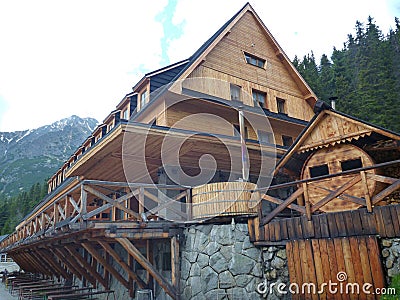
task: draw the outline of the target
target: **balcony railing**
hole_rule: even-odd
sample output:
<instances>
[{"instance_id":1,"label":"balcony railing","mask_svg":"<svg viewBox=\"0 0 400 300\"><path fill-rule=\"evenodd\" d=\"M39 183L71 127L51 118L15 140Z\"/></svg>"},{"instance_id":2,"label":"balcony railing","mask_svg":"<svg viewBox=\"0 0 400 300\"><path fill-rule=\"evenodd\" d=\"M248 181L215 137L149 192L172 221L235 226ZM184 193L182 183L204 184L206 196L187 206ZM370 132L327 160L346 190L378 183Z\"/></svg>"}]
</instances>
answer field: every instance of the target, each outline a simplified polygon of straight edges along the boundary
<instances>
[{"instance_id":1,"label":"balcony railing","mask_svg":"<svg viewBox=\"0 0 400 300\"><path fill-rule=\"evenodd\" d=\"M256 190L264 193L261 200L267 202L272 209L268 211L264 210L260 210L260 224L263 225L268 223L275 218L281 215L285 210L290 212L293 216L306 215L308 220L311 220L312 214L323 211L326 206L333 201L355 204L356 207L366 207L368 212L372 212L375 205L377 205L388 196L394 192L400 190L400 178L395 178L376 174L368 172L370 170L381 170L386 167L400 164L400 159L388 162L382 163L367 167L355 169L339 173L321 176L310 179L305 179L287 183L280 184ZM333 180L341 177L341 184L334 189L327 188L323 181L329 179ZM311 202L309 195L312 190L325 191L320 198ZM364 196L362 197L356 196L349 190L359 183L359 188ZM377 192L369 191L368 187L373 184L378 183L382 186ZM282 191L288 195L285 197L272 196L271 194L282 194Z\"/></svg>"}]
</instances>

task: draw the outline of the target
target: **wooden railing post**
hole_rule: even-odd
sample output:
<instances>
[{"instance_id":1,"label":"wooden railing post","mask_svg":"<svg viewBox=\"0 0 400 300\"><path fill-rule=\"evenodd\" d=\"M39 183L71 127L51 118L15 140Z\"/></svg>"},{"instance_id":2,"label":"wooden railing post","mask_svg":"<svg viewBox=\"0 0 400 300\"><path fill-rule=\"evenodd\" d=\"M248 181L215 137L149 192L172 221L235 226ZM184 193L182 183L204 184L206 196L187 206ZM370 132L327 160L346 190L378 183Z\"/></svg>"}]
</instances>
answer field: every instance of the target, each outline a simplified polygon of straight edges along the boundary
<instances>
[{"instance_id":1,"label":"wooden railing post","mask_svg":"<svg viewBox=\"0 0 400 300\"><path fill-rule=\"evenodd\" d=\"M191 188L188 188L187 190L186 201L187 205L187 209L188 221L192 221L193 216L192 203L192 192Z\"/></svg>"},{"instance_id":2,"label":"wooden railing post","mask_svg":"<svg viewBox=\"0 0 400 300\"><path fill-rule=\"evenodd\" d=\"M144 187L140 187L139 190L139 214L143 213L144 211Z\"/></svg>"},{"instance_id":3,"label":"wooden railing post","mask_svg":"<svg viewBox=\"0 0 400 300\"><path fill-rule=\"evenodd\" d=\"M307 183L303 183L303 187L304 203L306 211L306 216L308 221L311 221L312 215L311 209L311 205L309 199L308 188Z\"/></svg>"},{"instance_id":4,"label":"wooden railing post","mask_svg":"<svg viewBox=\"0 0 400 300\"><path fill-rule=\"evenodd\" d=\"M361 180L364 192L364 196L366 201L367 210L368 212L372 212L372 205L371 198L369 193L369 189L368 187L366 175L365 171L361 171L360 173L361 177Z\"/></svg>"},{"instance_id":5,"label":"wooden railing post","mask_svg":"<svg viewBox=\"0 0 400 300\"><path fill-rule=\"evenodd\" d=\"M84 216L87 212L87 193L85 189L84 190L84 186L82 183L81 188L81 207L80 212L81 216Z\"/></svg>"}]
</instances>

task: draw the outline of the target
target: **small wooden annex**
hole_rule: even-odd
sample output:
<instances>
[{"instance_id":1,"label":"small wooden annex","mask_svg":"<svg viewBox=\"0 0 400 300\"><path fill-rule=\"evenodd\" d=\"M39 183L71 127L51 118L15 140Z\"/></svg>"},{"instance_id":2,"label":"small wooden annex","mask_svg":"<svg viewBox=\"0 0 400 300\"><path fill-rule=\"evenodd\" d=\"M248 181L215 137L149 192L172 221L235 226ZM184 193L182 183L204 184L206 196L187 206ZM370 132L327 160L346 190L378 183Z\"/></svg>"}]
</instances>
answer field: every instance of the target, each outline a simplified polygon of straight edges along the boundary
<instances>
[{"instance_id":1,"label":"small wooden annex","mask_svg":"<svg viewBox=\"0 0 400 300\"><path fill-rule=\"evenodd\" d=\"M359 284L370 283L376 288L385 288L385 275L380 255L379 238L392 238L400 236L400 135L367 123L329 108L326 104L317 103L316 107L320 107L316 114L284 156L280 159L275 170L275 178L280 178L281 182L270 187L262 197L258 218L249 218L249 230L252 241L258 245L286 245L291 283L315 283L318 287L332 277L336 280L337 272L345 272L348 276L347 281ZM354 299L377 298L362 292ZM325 292L316 299L329 299L330 295Z\"/></svg>"}]
</instances>

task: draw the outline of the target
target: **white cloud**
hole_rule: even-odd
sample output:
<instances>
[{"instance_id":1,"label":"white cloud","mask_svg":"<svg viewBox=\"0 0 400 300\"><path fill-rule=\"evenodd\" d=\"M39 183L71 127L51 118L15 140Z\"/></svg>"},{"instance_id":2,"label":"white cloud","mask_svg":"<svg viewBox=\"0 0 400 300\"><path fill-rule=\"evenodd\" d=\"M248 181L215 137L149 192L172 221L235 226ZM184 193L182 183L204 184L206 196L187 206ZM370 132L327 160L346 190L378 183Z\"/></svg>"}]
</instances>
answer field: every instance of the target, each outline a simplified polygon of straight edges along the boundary
<instances>
[{"instance_id":1,"label":"white cloud","mask_svg":"<svg viewBox=\"0 0 400 300\"><path fill-rule=\"evenodd\" d=\"M73 114L97 117L101 122L144 73L159 66L161 59L161 50L159 42L163 35L162 25L153 19L167 5L166 1L153 1L153 5L144 5L136 1L21 1L5 1L0 3L0 93L8 104L8 109L0 121L0 131L33 128Z\"/></svg>"},{"instance_id":2,"label":"white cloud","mask_svg":"<svg viewBox=\"0 0 400 300\"><path fill-rule=\"evenodd\" d=\"M162 56L161 41L164 33L162 24L156 21L156 16L167 6L167 0L149 1L132 1L128 0L110 1L95 0L45 1L4 1L0 0L0 96L6 103L1 105L0 112L6 107L6 112L0 115L0 131L34 128L73 114L95 117L101 122L145 72L161 67ZM372 15L385 34L394 23L394 11L399 12L394 0L381 1L371 0L338 0L334 1L308 0L301 1L293 0L279 1L253 0L251 4L279 43L292 60L295 54L301 57L312 50L318 59L322 53L330 54L334 46L341 48L349 33L353 32L356 19L366 23L367 15ZM183 34L177 39L169 40L167 52L171 63L187 58L244 5L244 1L179 0L173 15L173 24L180 25Z\"/></svg>"}]
</instances>

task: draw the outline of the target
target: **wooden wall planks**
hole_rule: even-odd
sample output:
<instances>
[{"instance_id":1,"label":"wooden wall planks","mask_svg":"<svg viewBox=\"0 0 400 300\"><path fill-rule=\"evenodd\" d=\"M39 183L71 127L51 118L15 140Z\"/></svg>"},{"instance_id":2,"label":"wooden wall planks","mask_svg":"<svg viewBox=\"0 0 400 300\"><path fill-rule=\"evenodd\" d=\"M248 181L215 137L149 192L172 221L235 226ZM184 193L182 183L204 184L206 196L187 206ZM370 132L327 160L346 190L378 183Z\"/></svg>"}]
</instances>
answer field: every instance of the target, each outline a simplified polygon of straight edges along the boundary
<instances>
[{"instance_id":1,"label":"wooden wall planks","mask_svg":"<svg viewBox=\"0 0 400 300\"><path fill-rule=\"evenodd\" d=\"M291 284L297 284L300 288L300 292L292 296L293 299L380 299L371 294L366 294L363 290L363 284L371 284L372 286L368 291L372 292L376 288L381 288L385 287L383 268L379 259L379 249L377 238L372 236L364 236L360 237L355 237L328 239L296 240L288 242L286 246L290 279ZM329 284L329 281L337 285L337 292L330 292L329 285L321 289L323 283ZM307 288L301 289L304 283L306 287L313 283L316 288L316 292L307 293ZM360 294L352 292L357 290L355 285L351 286L346 284L354 284L358 284Z\"/></svg>"}]
</instances>

